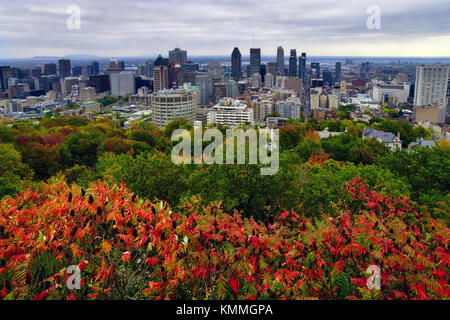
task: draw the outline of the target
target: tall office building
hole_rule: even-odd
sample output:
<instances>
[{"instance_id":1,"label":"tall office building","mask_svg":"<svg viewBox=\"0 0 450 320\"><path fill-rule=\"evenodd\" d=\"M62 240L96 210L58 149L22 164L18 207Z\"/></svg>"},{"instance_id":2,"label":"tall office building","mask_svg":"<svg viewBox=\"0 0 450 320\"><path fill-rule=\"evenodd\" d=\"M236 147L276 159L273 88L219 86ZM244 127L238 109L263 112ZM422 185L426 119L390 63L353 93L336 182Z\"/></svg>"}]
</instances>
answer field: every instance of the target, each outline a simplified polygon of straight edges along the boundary
<instances>
[{"instance_id":1,"label":"tall office building","mask_svg":"<svg viewBox=\"0 0 450 320\"><path fill-rule=\"evenodd\" d=\"M208 73L213 77L218 77L222 78L223 74L223 72L222 67L220 63L216 61L212 61L214 62L209 63L207 67Z\"/></svg>"},{"instance_id":2,"label":"tall office building","mask_svg":"<svg viewBox=\"0 0 450 320\"><path fill-rule=\"evenodd\" d=\"M360 75L361 79L368 80L369 78L369 68L370 64L369 62L365 62L361 64L360 73Z\"/></svg>"},{"instance_id":3,"label":"tall office building","mask_svg":"<svg viewBox=\"0 0 450 320\"><path fill-rule=\"evenodd\" d=\"M169 52L169 64L173 63L182 65L187 63L187 51L183 50L182 50L179 48L175 48L174 50L170 51Z\"/></svg>"},{"instance_id":4,"label":"tall office building","mask_svg":"<svg viewBox=\"0 0 450 320\"><path fill-rule=\"evenodd\" d=\"M72 75L76 77L82 76L83 74L83 69L85 69L81 66L76 66L72 68Z\"/></svg>"},{"instance_id":5,"label":"tall office building","mask_svg":"<svg viewBox=\"0 0 450 320\"><path fill-rule=\"evenodd\" d=\"M60 59L59 61L58 59L59 73L60 77L64 78L66 77L70 77L71 75L71 63L69 59Z\"/></svg>"},{"instance_id":6,"label":"tall office building","mask_svg":"<svg viewBox=\"0 0 450 320\"><path fill-rule=\"evenodd\" d=\"M416 72L414 106L428 106L434 104L438 105L440 107L446 106L446 97L448 84L449 70L449 66L439 65L423 65L417 67Z\"/></svg>"},{"instance_id":7,"label":"tall office building","mask_svg":"<svg viewBox=\"0 0 450 320\"><path fill-rule=\"evenodd\" d=\"M311 77L316 77L314 78L319 79L321 78L320 63L318 62L314 63L311 63ZM315 74L312 73L316 72L315 73Z\"/></svg>"},{"instance_id":8,"label":"tall office building","mask_svg":"<svg viewBox=\"0 0 450 320\"><path fill-rule=\"evenodd\" d=\"M149 78L153 78L153 72L154 64L152 60L148 60L146 63L146 76Z\"/></svg>"},{"instance_id":9,"label":"tall office building","mask_svg":"<svg viewBox=\"0 0 450 320\"><path fill-rule=\"evenodd\" d=\"M168 66L162 65L157 66L155 65L153 69L154 83L154 92L156 92L161 91L159 90L169 89L169 71Z\"/></svg>"},{"instance_id":10,"label":"tall office building","mask_svg":"<svg viewBox=\"0 0 450 320\"><path fill-rule=\"evenodd\" d=\"M280 72L281 77L282 76L284 76L284 62L285 64L284 57L284 51L283 47L279 46L277 50L277 70L275 71Z\"/></svg>"},{"instance_id":11,"label":"tall office building","mask_svg":"<svg viewBox=\"0 0 450 320\"><path fill-rule=\"evenodd\" d=\"M57 71L56 64L52 63L50 64L45 64L44 67L44 75L56 75L57 73Z\"/></svg>"},{"instance_id":12,"label":"tall office building","mask_svg":"<svg viewBox=\"0 0 450 320\"><path fill-rule=\"evenodd\" d=\"M333 78L332 73L330 70L324 70L323 73L323 81L328 83L329 86L332 86L333 82Z\"/></svg>"},{"instance_id":13,"label":"tall office building","mask_svg":"<svg viewBox=\"0 0 450 320\"><path fill-rule=\"evenodd\" d=\"M132 72L128 72L124 71L119 73L113 73L110 75L111 87L111 91L113 96L124 96L128 94L135 94L136 89L135 86L135 74Z\"/></svg>"},{"instance_id":14,"label":"tall office building","mask_svg":"<svg viewBox=\"0 0 450 320\"><path fill-rule=\"evenodd\" d=\"M340 82L341 80L341 62L336 62L335 67L335 82Z\"/></svg>"},{"instance_id":15,"label":"tall office building","mask_svg":"<svg viewBox=\"0 0 450 320\"><path fill-rule=\"evenodd\" d=\"M273 75L275 75L277 72L277 63L275 62L268 62L266 66L266 70L267 74L270 73Z\"/></svg>"},{"instance_id":16,"label":"tall office building","mask_svg":"<svg viewBox=\"0 0 450 320\"><path fill-rule=\"evenodd\" d=\"M295 49L293 49L290 51L289 68L289 76L292 77L297 77L297 53Z\"/></svg>"},{"instance_id":17,"label":"tall office building","mask_svg":"<svg viewBox=\"0 0 450 320\"><path fill-rule=\"evenodd\" d=\"M101 75L89 76L88 86L90 87L94 87L96 91L96 93L103 93L107 91L111 90L110 83L109 75L103 74L105 75Z\"/></svg>"},{"instance_id":18,"label":"tall office building","mask_svg":"<svg viewBox=\"0 0 450 320\"><path fill-rule=\"evenodd\" d=\"M236 46L233 51L231 56L232 68L231 74L234 79L237 80L241 78L242 76L242 57L240 52L238 48Z\"/></svg>"},{"instance_id":19,"label":"tall office building","mask_svg":"<svg viewBox=\"0 0 450 320\"><path fill-rule=\"evenodd\" d=\"M4 67L0 67L0 92L6 92L8 89L8 79L14 77L12 69L8 66L2 66Z\"/></svg>"},{"instance_id":20,"label":"tall office building","mask_svg":"<svg viewBox=\"0 0 450 320\"><path fill-rule=\"evenodd\" d=\"M306 53L303 52L299 58L299 73L298 77L302 79L303 87L306 87L307 83L306 74Z\"/></svg>"},{"instance_id":21,"label":"tall office building","mask_svg":"<svg viewBox=\"0 0 450 320\"><path fill-rule=\"evenodd\" d=\"M91 66L90 73L89 75L98 75L100 72L100 66L98 61L93 61L90 66Z\"/></svg>"},{"instance_id":22,"label":"tall office building","mask_svg":"<svg viewBox=\"0 0 450 320\"><path fill-rule=\"evenodd\" d=\"M196 84L200 91L200 104L205 105L209 104L211 102L212 96L212 78L210 74L208 73L201 73L196 76Z\"/></svg>"},{"instance_id":23,"label":"tall office building","mask_svg":"<svg viewBox=\"0 0 450 320\"><path fill-rule=\"evenodd\" d=\"M108 74L117 73L124 71L125 67L125 66L124 62L120 61L117 59L112 59L109 63L106 69L106 73Z\"/></svg>"},{"instance_id":24,"label":"tall office building","mask_svg":"<svg viewBox=\"0 0 450 320\"><path fill-rule=\"evenodd\" d=\"M250 64L249 73L251 73L247 76L250 77L254 74L256 73L260 73L261 61L261 49L259 48L251 48L250 51Z\"/></svg>"}]
</instances>

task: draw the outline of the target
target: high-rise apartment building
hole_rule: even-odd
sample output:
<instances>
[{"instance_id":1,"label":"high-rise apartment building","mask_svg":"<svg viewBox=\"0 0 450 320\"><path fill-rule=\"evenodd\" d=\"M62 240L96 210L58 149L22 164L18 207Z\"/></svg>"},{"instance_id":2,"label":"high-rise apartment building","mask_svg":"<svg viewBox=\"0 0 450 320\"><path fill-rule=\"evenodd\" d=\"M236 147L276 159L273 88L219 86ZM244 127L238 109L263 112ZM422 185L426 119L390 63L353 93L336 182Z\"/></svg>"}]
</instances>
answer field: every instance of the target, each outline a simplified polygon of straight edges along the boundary
<instances>
[{"instance_id":1,"label":"high-rise apartment building","mask_svg":"<svg viewBox=\"0 0 450 320\"><path fill-rule=\"evenodd\" d=\"M257 73L260 73L261 61L261 49L259 48L251 48L250 51L250 64L249 73L251 73L247 76L251 77L253 74Z\"/></svg>"},{"instance_id":2,"label":"high-rise apartment building","mask_svg":"<svg viewBox=\"0 0 450 320\"><path fill-rule=\"evenodd\" d=\"M242 56L240 50L236 47L235 47L232 53L231 57L232 67L231 74L232 76L235 80L239 80L242 76Z\"/></svg>"},{"instance_id":3,"label":"high-rise apartment building","mask_svg":"<svg viewBox=\"0 0 450 320\"><path fill-rule=\"evenodd\" d=\"M435 104L441 107L446 106L446 97L448 84L449 70L449 66L441 65L423 65L417 67L416 72L414 106L425 106Z\"/></svg>"},{"instance_id":4,"label":"high-rise apartment building","mask_svg":"<svg viewBox=\"0 0 450 320\"><path fill-rule=\"evenodd\" d=\"M182 118L192 123L195 121L196 111L197 106L196 99L196 95L194 91L183 89L171 89L167 90L162 90L152 94L151 98L152 112L152 122L160 128L164 127L169 122Z\"/></svg>"}]
</instances>

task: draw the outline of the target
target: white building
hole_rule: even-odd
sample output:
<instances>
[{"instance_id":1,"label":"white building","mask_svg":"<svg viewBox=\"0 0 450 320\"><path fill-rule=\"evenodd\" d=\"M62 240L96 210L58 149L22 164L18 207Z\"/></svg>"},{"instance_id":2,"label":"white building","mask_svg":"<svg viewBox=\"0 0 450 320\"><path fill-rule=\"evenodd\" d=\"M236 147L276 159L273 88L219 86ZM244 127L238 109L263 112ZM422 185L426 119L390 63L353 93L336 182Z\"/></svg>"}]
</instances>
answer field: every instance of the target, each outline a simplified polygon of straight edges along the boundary
<instances>
[{"instance_id":1,"label":"white building","mask_svg":"<svg viewBox=\"0 0 450 320\"><path fill-rule=\"evenodd\" d=\"M126 72L114 73L110 74L110 78L111 90L113 96L124 96L128 94L135 94L135 74L132 72L128 72L124 71Z\"/></svg>"},{"instance_id":2,"label":"white building","mask_svg":"<svg viewBox=\"0 0 450 320\"><path fill-rule=\"evenodd\" d=\"M426 105L437 104L439 107L446 106L446 97L448 84L449 70L449 66L439 65L423 65L416 68L416 80L415 89L414 106L422 106Z\"/></svg>"},{"instance_id":3,"label":"white building","mask_svg":"<svg viewBox=\"0 0 450 320\"><path fill-rule=\"evenodd\" d=\"M213 107L207 116L207 124L219 124L232 127L239 126L245 123L254 124L254 114L252 109L245 104L240 101L229 98L225 98L220 100L218 104Z\"/></svg>"},{"instance_id":4,"label":"white building","mask_svg":"<svg viewBox=\"0 0 450 320\"><path fill-rule=\"evenodd\" d=\"M380 104L387 103L389 98L395 98L399 104L407 103L410 91L410 84L406 83L401 84L397 83L393 83L393 84L381 82L378 82L373 85L372 98Z\"/></svg>"},{"instance_id":5,"label":"white building","mask_svg":"<svg viewBox=\"0 0 450 320\"><path fill-rule=\"evenodd\" d=\"M153 111L152 121L160 128L164 127L167 123L175 120L181 118L185 119L192 123L195 121L196 110L197 106L196 99L196 94L195 90L176 89L176 90L170 89L172 90L162 90L152 94L151 99L152 113Z\"/></svg>"}]
</instances>

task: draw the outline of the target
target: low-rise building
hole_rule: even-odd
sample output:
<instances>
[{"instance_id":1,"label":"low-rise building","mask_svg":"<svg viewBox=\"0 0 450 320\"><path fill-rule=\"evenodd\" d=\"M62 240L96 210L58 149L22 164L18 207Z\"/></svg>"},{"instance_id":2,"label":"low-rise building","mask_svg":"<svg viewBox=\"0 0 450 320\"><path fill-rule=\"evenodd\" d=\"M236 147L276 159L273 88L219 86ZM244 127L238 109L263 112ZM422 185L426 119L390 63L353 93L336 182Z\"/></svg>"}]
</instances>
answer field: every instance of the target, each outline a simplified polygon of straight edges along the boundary
<instances>
[{"instance_id":1,"label":"low-rise building","mask_svg":"<svg viewBox=\"0 0 450 320\"><path fill-rule=\"evenodd\" d=\"M382 143L389 149L394 152L397 150L401 150L402 148L402 141L400 138L400 132L397 137L393 133L380 131L373 129L365 129L363 132L363 140L370 139L375 139L381 143Z\"/></svg>"}]
</instances>

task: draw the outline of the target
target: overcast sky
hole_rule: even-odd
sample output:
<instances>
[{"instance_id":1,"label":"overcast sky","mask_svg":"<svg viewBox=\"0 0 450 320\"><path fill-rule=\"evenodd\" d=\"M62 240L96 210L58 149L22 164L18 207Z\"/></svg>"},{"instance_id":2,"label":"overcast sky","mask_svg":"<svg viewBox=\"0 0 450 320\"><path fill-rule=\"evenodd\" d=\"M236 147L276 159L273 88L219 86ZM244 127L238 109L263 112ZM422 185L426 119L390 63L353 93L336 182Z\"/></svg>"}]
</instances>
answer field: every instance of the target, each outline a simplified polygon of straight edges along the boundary
<instances>
[{"instance_id":1,"label":"overcast sky","mask_svg":"<svg viewBox=\"0 0 450 320\"><path fill-rule=\"evenodd\" d=\"M43 56L62 56L70 54L88 54L104 56L133 56L163 54L178 45L192 55L221 54L230 54L234 46L238 46L246 56L253 45L253 34L256 47L262 48L263 55L275 55L277 46L282 45L287 55L292 47L311 55L352 56L450 56L450 0L340 0L113 0L0 0L0 58ZM78 5L81 10L81 30L69 30L66 23L69 16L66 9L71 5ZM370 5L377 5L381 11L381 30L368 30L367 21L370 15L366 11Z\"/></svg>"}]
</instances>

